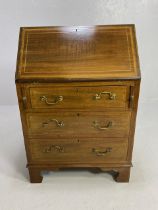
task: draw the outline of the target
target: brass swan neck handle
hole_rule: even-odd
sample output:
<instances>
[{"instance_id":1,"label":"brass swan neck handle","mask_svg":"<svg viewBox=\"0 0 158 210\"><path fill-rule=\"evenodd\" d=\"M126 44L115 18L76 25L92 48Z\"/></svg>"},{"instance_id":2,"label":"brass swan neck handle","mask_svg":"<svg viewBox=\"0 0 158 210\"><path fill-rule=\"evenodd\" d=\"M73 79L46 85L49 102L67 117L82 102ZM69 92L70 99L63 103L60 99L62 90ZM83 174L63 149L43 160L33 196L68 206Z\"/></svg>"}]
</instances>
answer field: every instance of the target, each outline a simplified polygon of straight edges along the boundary
<instances>
[{"instance_id":1,"label":"brass swan neck handle","mask_svg":"<svg viewBox=\"0 0 158 210\"><path fill-rule=\"evenodd\" d=\"M108 121L106 125L103 127L101 127L99 123L96 121L94 121L93 124L94 127L100 130L106 130L110 128L111 126L112 128L112 121Z\"/></svg>"},{"instance_id":2,"label":"brass swan neck handle","mask_svg":"<svg viewBox=\"0 0 158 210\"><path fill-rule=\"evenodd\" d=\"M53 102L49 102L47 97L44 95L45 96L41 96L40 99L41 101L46 103L48 105L54 105L62 101L63 101L63 96L56 96L54 97L54 101Z\"/></svg>"},{"instance_id":3,"label":"brass swan neck handle","mask_svg":"<svg viewBox=\"0 0 158 210\"><path fill-rule=\"evenodd\" d=\"M58 127L64 127L64 122L63 121L59 121L56 119L50 119L47 121L42 123L43 128L44 127L48 125L50 123L55 122Z\"/></svg>"},{"instance_id":4,"label":"brass swan neck handle","mask_svg":"<svg viewBox=\"0 0 158 210\"><path fill-rule=\"evenodd\" d=\"M95 93L94 99L96 100L100 100L103 94L104 95L108 95L108 99L113 100L117 99L116 98L116 94L111 92L104 91L96 94Z\"/></svg>"}]
</instances>

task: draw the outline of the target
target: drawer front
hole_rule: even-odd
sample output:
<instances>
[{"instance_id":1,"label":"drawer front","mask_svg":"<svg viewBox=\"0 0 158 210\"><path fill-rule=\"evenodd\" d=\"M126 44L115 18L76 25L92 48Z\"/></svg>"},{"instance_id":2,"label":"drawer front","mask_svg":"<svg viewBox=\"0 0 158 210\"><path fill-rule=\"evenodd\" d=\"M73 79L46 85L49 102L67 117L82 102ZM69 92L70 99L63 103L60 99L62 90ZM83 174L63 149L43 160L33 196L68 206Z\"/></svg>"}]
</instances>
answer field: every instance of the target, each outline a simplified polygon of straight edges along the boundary
<instances>
[{"instance_id":1,"label":"drawer front","mask_svg":"<svg viewBox=\"0 0 158 210\"><path fill-rule=\"evenodd\" d=\"M51 86L53 87L30 87L29 90L30 98L30 102L31 108L48 109L56 108L65 109L70 109L74 108L81 109L89 109L94 108L98 109L103 108L124 108L122 109L128 108L129 98L129 87L127 86L107 86L85 87L55 87Z\"/></svg>"},{"instance_id":2,"label":"drawer front","mask_svg":"<svg viewBox=\"0 0 158 210\"><path fill-rule=\"evenodd\" d=\"M130 119L131 112L97 112L67 112L59 111L61 112L41 113L26 113L27 125L27 134L32 135L47 137L56 137L61 138L72 137L70 138L77 137L127 137L129 133Z\"/></svg>"},{"instance_id":3,"label":"drawer front","mask_svg":"<svg viewBox=\"0 0 158 210\"><path fill-rule=\"evenodd\" d=\"M61 140L57 139L51 140L33 139L29 141L30 152L32 162L60 162L64 163L79 162L84 163L91 162L95 163L116 162L124 161L126 160L128 144L126 139L121 139L120 142L114 142L112 138L110 143L110 141L106 141L106 139L95 139L91 138L90 140L84 139L80 140L71 139L73 140L67 139Z\"/></svg>"}]
</instances>

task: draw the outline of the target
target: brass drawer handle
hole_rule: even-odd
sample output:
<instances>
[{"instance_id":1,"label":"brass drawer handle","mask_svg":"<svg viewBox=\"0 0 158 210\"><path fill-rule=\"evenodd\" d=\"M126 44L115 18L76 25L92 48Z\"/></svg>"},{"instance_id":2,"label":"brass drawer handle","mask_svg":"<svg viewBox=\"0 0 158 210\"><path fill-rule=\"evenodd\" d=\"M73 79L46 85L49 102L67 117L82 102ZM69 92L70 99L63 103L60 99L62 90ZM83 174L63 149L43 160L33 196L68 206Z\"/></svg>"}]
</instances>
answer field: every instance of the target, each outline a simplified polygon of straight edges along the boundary
<instances>
[{"instance_id":1,"label":"brass drawer handle","mask_svg":"<svg viewBox=\"0 0 158 210\"><path fill-rule=\"evenodd\" d=\"M43 151L43 153L49 153L55 151L61 153L59 152L64 152L64 147L57 145L51 145L46 147L45 147Z\"/></svg>"},{"instance_id":2,"label":"brass drawer handle","mask_svg":"<svg viewBox=\"0 0 158 210\"><path fill-rule=\"evenodd\" d=\"M58 103L59 102L63 101L63 96L56 96L54 102L49 102L46 96L41 96L40 99L41 101L46 103L48 105L53 105Z\"/></svg>"},{"instance_id":3,"label":"brass drawer handle","mask_svg":"<svg viewBox=\"0 0 158 210\"><path fill-rule=\"evenodd\" d=\"M115 100L116 98L116 94L111 92L109 92L103 91L105 92L101 92L97 94L94 96L95 100L100 100L102 95L103 94L108 95L110 100Z\"/></svg>"},{"instance_id":4,"label":"brass drawer handle","mask_svg":"<svg viewBox=\"0 0 158 210\"><path fill-rule=\"evenodd\" d=\"M105 130L110 128L111 126L112 128L112 121L110 121L103 127L101 127L97 121L94 121L93 123L94 127L100 130Z\"/></svg>"},{"instance_id":5,"label":"brass drawer handle","mask_svg":"<svg viewBox=\"0 0 158 210\"><path fill-rule=\"evenodd\" d=\"M96 154L98 156L105 156L106 154L111 152L112 150L112 148L111 147L107 147L104 151L101 151L97 149L93 148L92 147L92 152Z\"/></svg>"},{"instance_id":6,"label":"brass drawer handle","mask_svg":"<svg viewBox=\"0 0 158 210\"><path fill-rule=\"evenodd\" d=\"M53 122L55 122L58 127L64 127L64 122L63 121L59 121L55 119L51 119L47 121L42 123L43 128L44 127L50 123Z\"/></svg>"}]
</instances>

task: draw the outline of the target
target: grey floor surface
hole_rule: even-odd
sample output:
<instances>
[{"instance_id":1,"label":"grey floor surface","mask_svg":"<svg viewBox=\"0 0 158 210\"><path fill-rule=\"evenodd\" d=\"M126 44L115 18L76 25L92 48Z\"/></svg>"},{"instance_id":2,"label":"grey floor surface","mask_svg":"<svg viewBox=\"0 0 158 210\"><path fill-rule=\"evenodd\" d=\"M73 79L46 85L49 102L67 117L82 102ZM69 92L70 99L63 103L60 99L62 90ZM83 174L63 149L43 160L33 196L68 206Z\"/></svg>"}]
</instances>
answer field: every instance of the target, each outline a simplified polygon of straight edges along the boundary
<instances>
[{"instance_id":1,"label":"grey floor surface","mask_svg":"<svg viewBox=\"0 0 158 210\"><path fill-rule=\"evenodd\" d=\"M19 114L17 106L1 106L0 109L0 210L50 210L105 210L158 210L158 182L157 178L158 174L158 165L157 161L158 155L158 108L157 110L158 104L157 102L139 104L139 108L133 158L133 166L131 173L131 178L129 183L118 183L114 182L111 176L105 173L96 174L85 170L77 171L52 172L44 175L44 179L42 184L30 184L28 180L28 173L25 167L26 163L25 153L22 134Z\"/></svg>"}]
</instances>

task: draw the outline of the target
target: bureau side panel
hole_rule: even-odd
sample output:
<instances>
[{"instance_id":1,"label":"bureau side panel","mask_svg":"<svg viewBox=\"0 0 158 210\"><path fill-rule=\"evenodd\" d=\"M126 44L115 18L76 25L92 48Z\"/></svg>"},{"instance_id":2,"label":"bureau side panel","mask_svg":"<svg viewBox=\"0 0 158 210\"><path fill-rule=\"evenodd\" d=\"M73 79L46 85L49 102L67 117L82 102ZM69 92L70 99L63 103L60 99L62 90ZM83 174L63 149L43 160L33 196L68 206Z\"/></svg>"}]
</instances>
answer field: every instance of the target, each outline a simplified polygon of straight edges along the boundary
<instances>
[{"instance_id":1,"label":"bureau side panel","mask_svg":"<svg viewBox=\"0 0 158 210\"><path fill-rule=\"evenodd\" d=\"M27 127L26 122L25 113L26 105L27 107L26 101L24 97L25 97L25 87L24 89L23 84L18 83L17 85L16 83L16 88L18 100L19 107L20 113L21 121L23 132L23 134L27 131ZM26 152L27 160L29 163L30 157L28 142L27 137L24 135L23 135L24 139L24 141Z\"/></svg>"},{"instance_id":2,"label":"bureau side panel","mask_svg":"<svg viewBox=\"0 0 158 210\"><path fill-rule=\"evenodd\" d=\"M138 102L139 97L140 83L141 81L140 80L136 80L135 82L134 80L134 86L132 88L131 92L131 96L133 96L132 112L131 115L130 127L129 140L128 148L127 161L129 161L130 162L132 158L133 147L134 143L134 137L135 133L136 121L137 114Z\"/></svg>"}]
</instances>

